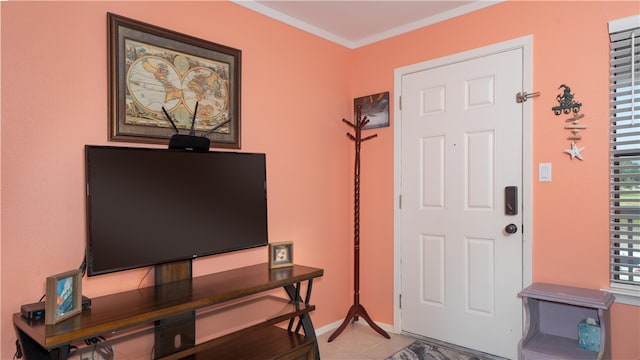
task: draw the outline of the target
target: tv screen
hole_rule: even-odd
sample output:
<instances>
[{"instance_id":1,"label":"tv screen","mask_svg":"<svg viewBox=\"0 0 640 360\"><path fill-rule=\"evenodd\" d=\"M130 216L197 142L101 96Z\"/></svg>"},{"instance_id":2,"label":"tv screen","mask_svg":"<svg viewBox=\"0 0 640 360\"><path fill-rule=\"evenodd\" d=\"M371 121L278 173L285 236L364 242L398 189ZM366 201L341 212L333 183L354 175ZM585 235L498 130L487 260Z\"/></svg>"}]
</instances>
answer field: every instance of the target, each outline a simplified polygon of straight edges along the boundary
<instances>
[{"instance_id":1,"label":"tv screen","mask_svg":"<svg viewBox=\"0 0 640 360\"><path fill-rule=\"evenodd\" d=\"M262 246L268 244L267 229L266 161L265 154L226 152L200 152L87 145L85 149L86 167L87 255L87 271L89 276Z\"/></svg>"}]
</instances>

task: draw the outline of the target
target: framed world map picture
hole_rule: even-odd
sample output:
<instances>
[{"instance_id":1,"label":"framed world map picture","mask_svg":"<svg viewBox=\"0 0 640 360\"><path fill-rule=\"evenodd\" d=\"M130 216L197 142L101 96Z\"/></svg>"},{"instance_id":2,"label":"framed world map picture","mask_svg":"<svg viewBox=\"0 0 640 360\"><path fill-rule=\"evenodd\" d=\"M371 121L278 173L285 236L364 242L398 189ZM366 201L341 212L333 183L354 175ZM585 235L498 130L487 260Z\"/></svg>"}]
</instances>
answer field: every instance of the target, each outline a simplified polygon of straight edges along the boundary
<instances>
[{"instance_id":1,"label":"framed world map picture","mask_svg":"<svg viewBox=\"0 0 640 360\"><path fill-rule=\"evenodd\" d=\"M240 99L241 51L239 50L113 14L108 12L109 96L109 140L118 141L169 144L170 137L176 133L208 137L212 147L231 148L240 148Z\"/></svg>"}]
</instances>

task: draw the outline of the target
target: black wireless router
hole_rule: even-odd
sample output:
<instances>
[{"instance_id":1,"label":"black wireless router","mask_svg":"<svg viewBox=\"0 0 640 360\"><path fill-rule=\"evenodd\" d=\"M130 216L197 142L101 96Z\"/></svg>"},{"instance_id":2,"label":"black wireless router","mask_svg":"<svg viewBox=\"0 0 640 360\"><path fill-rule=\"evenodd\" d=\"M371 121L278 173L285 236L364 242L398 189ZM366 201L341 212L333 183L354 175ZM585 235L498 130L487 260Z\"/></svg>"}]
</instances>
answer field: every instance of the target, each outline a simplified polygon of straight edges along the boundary
<instances>
[{"instance_id":1,"label":"black wireless router","mask_svg":"<svg viewBox=\"0 0 640 360\"><path fill-rule=\"evenodd\" d=\"M180 150L185 150L199 152L208 152L210 147L210 141L206 136L215 129L219 128L221 126L217 126L206 134L205 136L196 136L194 127L198 105L196 101L196 104L190 131L188 135L180 134L177 127L164 107L162 107L164 113L174 129L176 133L170 138L169 145L169 149Z\"/></svg>"}]
</instances>

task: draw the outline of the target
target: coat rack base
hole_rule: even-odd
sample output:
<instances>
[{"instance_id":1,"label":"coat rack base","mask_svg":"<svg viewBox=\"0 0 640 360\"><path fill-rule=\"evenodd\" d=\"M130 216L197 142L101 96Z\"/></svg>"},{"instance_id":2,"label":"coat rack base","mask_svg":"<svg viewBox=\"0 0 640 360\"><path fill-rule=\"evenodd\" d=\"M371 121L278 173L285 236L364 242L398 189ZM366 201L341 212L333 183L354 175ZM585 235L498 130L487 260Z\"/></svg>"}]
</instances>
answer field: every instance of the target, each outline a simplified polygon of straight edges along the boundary
<instances>
[{"instance_id":1,"label":"coat rack base","mask_svg":"<svg viewBox=\"0 0 640 360\"><path fill-rule=\"evenodd\" d=\"M379 334L388 339L391 337L386 332L376 324L372 320L369 316L364 307L360 304L353 304L350 308L343 322L329 338L327 342L332 342L336 338L342 333L349 323L350 321L357 322L360 316L367 322L369 326Z\"/></svg>"}]
</instances>

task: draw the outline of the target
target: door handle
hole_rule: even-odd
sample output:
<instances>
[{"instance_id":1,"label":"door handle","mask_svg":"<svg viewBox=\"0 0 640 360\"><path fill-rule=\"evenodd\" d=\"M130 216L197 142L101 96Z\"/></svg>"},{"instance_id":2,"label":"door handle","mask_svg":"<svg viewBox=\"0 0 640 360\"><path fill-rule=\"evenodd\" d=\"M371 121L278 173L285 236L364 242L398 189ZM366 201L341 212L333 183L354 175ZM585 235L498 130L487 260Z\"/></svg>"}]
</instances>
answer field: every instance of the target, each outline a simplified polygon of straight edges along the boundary
<instances>
[{"instance_id":1,"label":"door handle","mask_svg":"<svg viewBox=\"0 0 640 360\"><path fill-rule=\"evenodd\" d=\"M505 189L505 215L518 215L518 190L517 186L506 186Z\"/></svg>"},{"instance_id":2,"label":"door handle","mask_svg":"<svg viewBox=\"0 0 640 360\"><path fill-rule=\"evenodd\" d=\"M508 224L505 228L505 232L508 234L513 234L517 232L518 230L517 226L514 224Z\"/></svg>"}]
</instances>

